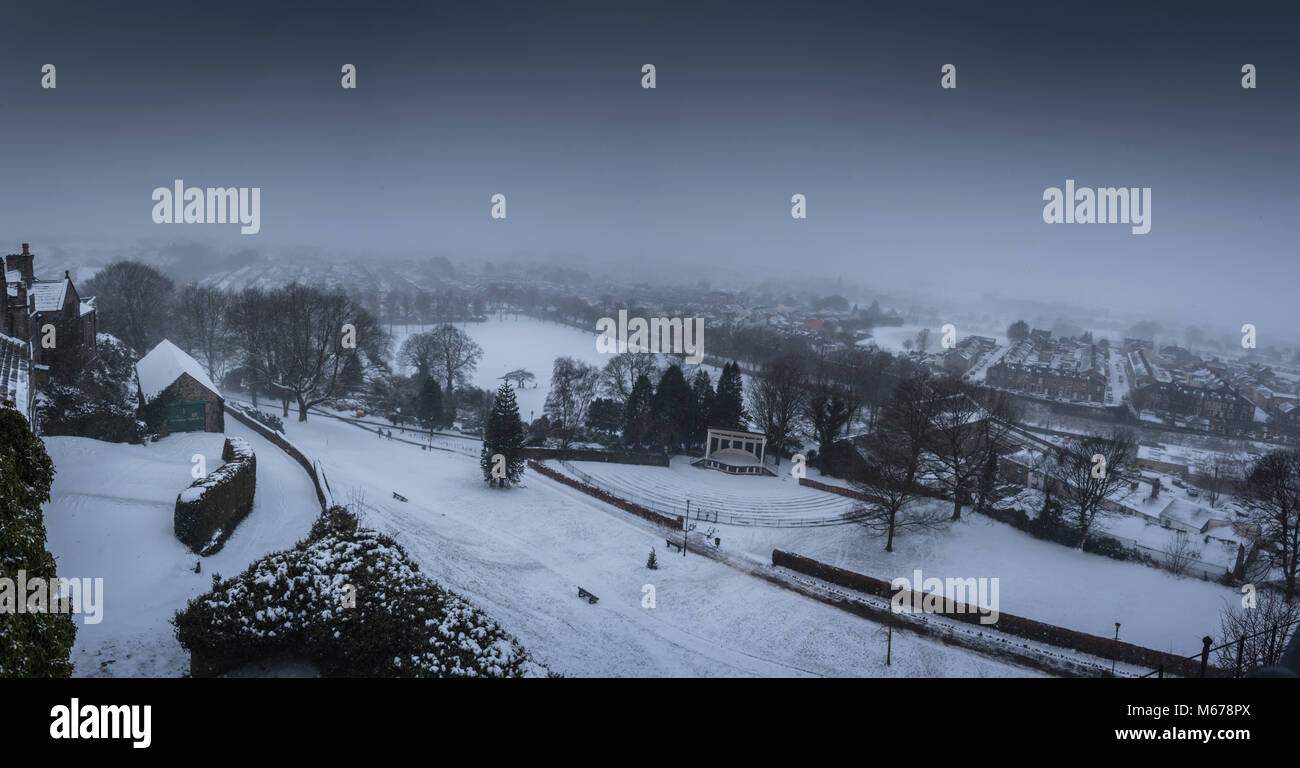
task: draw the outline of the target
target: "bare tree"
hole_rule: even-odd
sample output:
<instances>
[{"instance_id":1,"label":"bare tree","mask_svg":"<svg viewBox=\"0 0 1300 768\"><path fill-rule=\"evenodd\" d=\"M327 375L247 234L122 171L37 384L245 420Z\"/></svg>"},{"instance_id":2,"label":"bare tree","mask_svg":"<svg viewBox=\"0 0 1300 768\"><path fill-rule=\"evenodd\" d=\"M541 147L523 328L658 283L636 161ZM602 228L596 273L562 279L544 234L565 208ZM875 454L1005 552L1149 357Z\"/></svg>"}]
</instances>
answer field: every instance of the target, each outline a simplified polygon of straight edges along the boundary
<instances>
[{"instance_id":1,"label":"bare tree","mask_svg":"<svg viewBox=\"0 0 1300 768\"><path fill-rule=\"evenodd\" d=\"M189 284L182 289L177 304L176 313L182 344L202 360L209 375L215 381L219 381L227 360L233 351L232 332L228 322L231 299L225 292L212 287Z\"/></svg>"},{"instance_id":2,"label":"bare tree","mask_svg":"<svg viewBox=\"0 0 1300 768\"><path fill-rule=\"evenodd\" d=\"M455 384L463 385L468 382L483 354L482 348L463 331L450 324L445 324L430 332L433 337L434 347L430 372L444 382L444 393L453 393Z\"/></svg>"},{"instance_id":3,"label":"bare tree","mask_svg":"<svg viewBox=\"0 0 1300 768\"><path fill-rule=\"evenodd\" d=\"M943 523L943 515L932 506L915 504L919 497L919 487L911 480L914 473L911 455L904 435L883 430L872 434L866 441L866 466L857 470L852 485L864 499L864 504L852 513L859 522L871 531L885 536L885 550L891 553L895 534L903 530L937 528Z\"/></svg>"},{"instance_id":4,"label":"bare tree","mask_svg":"<svg viewBox=\"0 0 1300 768\"><path fill-rule=\"evenodd\" d=\"M1279 598L1275 593L1260 591L1253 607L1227 607L1221 614L1220 647L1216 652L1216 665L1222 669L1236 669L1239 651L1242 662L1240 671L1244 674L1257 668L1278 664L1285 652L1289 641L1297 630L1297 624L1300 620L1300 602L1292 602Z\"/></svg>"},{"instance_id":5,"label":"bare tree","mask_svg":"<svg viewBox=\"0 0 1300 768\"><path fill-rule=\"evenodd\" d=\"M934 406L928 440L940 472L946 476L953 492L953 521L959 520L965 497L971 490L987 456L985 444L986 430L984 423L989 415L971 393L968 386L954 380L934 382Z\"/></svg>"},{"instance_id":6,"label":"bare tree","mask_svg":"<svg viewBox=\"0 0 1300 768\"><path fill-rule=\"evenodd\" d=\"M1135 455L1136 440L1130 431L1117 430L1110 436L1077 436L1056 452L1056 461L1053 467L1055 489L1064 508L1079 532L1078 548L1082 549L1097 519L1109 513L1109 507L1130 495L1132 478L1125 475L1124 471Z\"/></svg>"},{"instance_id":7,"label":"bare tree","mask_svg":"<svg viewBox=\"0 0 1300 768\"><path fill-rule=\"evenodd\" d=\"M1250 512L1251 521L1259 531L1272 565L1280 571L1285 584L1285 599L1290 602L1296 596L1297 578L1300 573L1300 450L1275 450L1263 456L1252 466L1245 483L1245 502Z\"/></svg>"},{"instance_id":8,"label":"bare tree","mask_svg":"<svg viewBox=\"0 0 1300 768\"><path fill-rule=\"evenodd\" d=\"M551 380L551 388L545 403L545 414L552 423L558 425L561 437L561 447L567 448L576 435L579 428L586 418L587 411L596 394L599 380L599 368L570 357L562 357L555 360Z\"/></svg>"},{"instance_id":9,"label":"bare tree","mask_svg":"<svg viewBox=\"0 0 1300 768\"><path fill-rule=\"evenodd\" d=\"M165 337L165 329L170 325L174 288L172 281L150 266L134 261L122 261L109 264L84 285L84 294L94 296L102 329L117 336L140 354L144 354Z\"/></svg>"},{"instance_id":10,"label":"bare tree","mask_svg":"<svg viewBox=\"0 0 1300 768\"><path fill-rule=\"evenodd\" d=\"M760 374L751 379L747 402L748 413L775 448L774 454L777 467L779 466L783 447L799 429L808 396L801 359L794 355L786 353L765 365Z\"/></svg>"},{"instance_id":11,"label":"bare tree","mask_svg":"<svg viewBox=\"0 0 1300 768\"><path fill-rule=\"evenodd\" d=\"M1200 558L1201 551L1195 549L1187 532L1179 530L1175 534L1174 541L1165 553L1165 565L1168 570L1176 575L1184 575L1191 563Z\"/></svg>"},{"instance_id":12,"label":"bare tree","mask_svg":"<svg viewBox=\"0 0 1300 768\"><path fill-rule=\"evenodd\" d=\"M644 375L652 381L657 380L660 375L656 355L643 353L624 352L616 355L610 359L601 373L600 383L605 395L614 399L622 404L626 404L631 394L638 376Z\"/></svg>"}]
</instances>

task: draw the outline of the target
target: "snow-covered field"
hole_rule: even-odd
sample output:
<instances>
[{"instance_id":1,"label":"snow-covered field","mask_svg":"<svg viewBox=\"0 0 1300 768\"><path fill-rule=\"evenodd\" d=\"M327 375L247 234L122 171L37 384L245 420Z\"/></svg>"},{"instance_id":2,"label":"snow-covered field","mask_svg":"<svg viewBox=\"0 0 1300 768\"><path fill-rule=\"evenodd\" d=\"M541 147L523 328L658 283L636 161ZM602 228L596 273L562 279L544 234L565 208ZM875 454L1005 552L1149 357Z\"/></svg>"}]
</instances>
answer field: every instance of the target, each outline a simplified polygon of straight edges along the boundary
<instances>
[{"instance_id":1,"label":"snow-covered field","mask_svg":"<svg viewBox=\"0 0 1300 768\"><path fill-rule=\"evenodd\" d=\"M895 632L892 666L885 666L885 637L880 626L775 585L736 568L703 557L668 554L660 531L564 486L529 473L525 488L489 489L482 481L476 458L381 439L342 422L314 415L307 423L285 422L289 438L322 464L340 501L359 492L365 494L364 524L393 534L429 575L470 599L499 621L550 668L570 676L998 676L1035 673L907 632ZM650 548L655 547L662 567L654 571L644 568ZM594 606L576 596L579 586L601 597ZM642 607L647 585L654 587L655 607ZM394 500L394 490L410 501Z\"/></svg>"},{"instance_id":2,"label":"snow-covered field","mask_svg":"<svg viewBox=\"0 0 1300 768\"><path fill-rule=\"evenodd\" d=\"M257 457L257 481L253 511L242 521L219 554L199 559L173 536L173 514L176 495L191 482L192 456L203 454L210 472L221 465L222 434L180 433L146 446L109 443L78 437L45 437L45 444L57 469L50 501L43 509L48 538L61 578L103 578L103 618L99 624L85 624L77 617L77 636L72 655L77 676L179 676L188 673L189 658L174 638L169 620L188 600L210 588L213 572L231 577L265 554L288 547L305 535L319 510L309 478L286 454L229 417L226 432L248 439ZM202 559L202 573L194 573L195 562Z\"/></svg>"},{"instance_id":3,"label":"snow-covered field","mask_svg":"<svg viewBox=\"0 0 1300 768\"><path fill-rule=\"evenodd\" d=\"M820 528L770 528L718 524L718 534L728 549L742 549L760 559L777 547L885 580L912 576L914 569L939 578L999 578L1001 611L1102 636L1113 636L1115 621L1121 622L1122 638L1151 648L1190 655L1200 649L1200 637L1217 632L1221 610L1241 597L1235 590L1195 578L1180 578L1160 569L1086 553L1043 540L967 510L962 522L937 531L899 533L893 554L885 552L883 538L855 525ZM636 494L651 505L684 507L684 496L694 497L693 511L697 505L762 514L771 505L787 517L818 514L817 501L847 509L852 503L841 496L799 487L786 475L779 478L732 476L675 461L671 468L578 462L571 465L597 480L598 485L616 493ZM945 515L951 513L951 502L926 500Z\"/></svg>"},{"instance_id":4,"label":"snow-covered field","mask_svg":"<svg viewBox=\"0 0 1300 768\"><path fill-rule=\"evenodd\" d=\"M515 392L521 417L530 421L542 415L555 358L569 356L603 368L610 356L596 351L596 332L586 333L569 326L522 316L518 318L493 318L484 322L458 323L454 325L466 332L484 351L471 382L474 386L495 391L501 384L501 375L521 367L533 373L536 378L532 384ZM392 347L395 360L403 342L411 335L422 331L420 325L392 326ZM400 371L408 375L413 371L408 369ZM422 330L430 330L433 326L425 325Z\"/></svg>"}]
</instances>

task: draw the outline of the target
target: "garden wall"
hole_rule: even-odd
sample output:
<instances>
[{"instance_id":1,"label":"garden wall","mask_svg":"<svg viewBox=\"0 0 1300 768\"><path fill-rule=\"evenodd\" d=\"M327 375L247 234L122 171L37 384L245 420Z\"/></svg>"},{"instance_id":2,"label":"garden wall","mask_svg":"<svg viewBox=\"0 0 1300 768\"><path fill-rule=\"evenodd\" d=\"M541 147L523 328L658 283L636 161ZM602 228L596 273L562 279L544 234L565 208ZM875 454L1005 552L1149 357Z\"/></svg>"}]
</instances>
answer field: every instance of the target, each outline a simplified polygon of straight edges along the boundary
<instances>
[{"instance_id":1,"label":"garden wall","mask_svg":"<svg viewBox=\"0 0 1300 768\"><path fill-rule=\"evenodd\" d=\"M226 437L222 454L223 466L199 479L178 495L174 512L174 532L177 538L194 552L204 556L210 555L220 550L237 525L252 509L256 483L256 457L246 441L238 437Z\"/></svg>"}]
</instances>

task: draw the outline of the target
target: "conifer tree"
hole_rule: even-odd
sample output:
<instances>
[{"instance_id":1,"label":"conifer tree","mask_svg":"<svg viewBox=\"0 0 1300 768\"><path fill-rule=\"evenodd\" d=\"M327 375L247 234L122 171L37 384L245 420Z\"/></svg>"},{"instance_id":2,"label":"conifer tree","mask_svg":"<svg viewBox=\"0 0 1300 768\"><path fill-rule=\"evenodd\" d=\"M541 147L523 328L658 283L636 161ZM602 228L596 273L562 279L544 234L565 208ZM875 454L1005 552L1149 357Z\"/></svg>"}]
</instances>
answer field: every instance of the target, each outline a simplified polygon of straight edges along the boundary
<instances>
[{"instance_id":1,"label":"conifer tree","mask_svg":"<svg viewBox=\"0 0 1300 768\"><path fill-rule=\"evenodd\" d=\"M57 582L56 560L46 547L46 534L41 505L49 500L54 468L42 441L30 431L26 419L13 408L0 407L0 577L15 583L21 571L30 584L38 579ZM0 613L0 677L70 677L73 670L70 654L76 631L71 613L52 602L49 589L16 596L30 607L36 601L42 609L34 611ZM11 612L15 595L9 594Z\"/></svg>"},{"instance_id":2,"label":"conifer tree","mask_svg":"<svg viewBox=\"0 0 1300 768\"><path fill-rule=\"evenodd\" d=\"M744 396L743 385L738 364L734 362L725 364L717 386L713 411L710 417L710 425L731 429L745 429Z\"/></svg>"},{"instance_id":3,"label":"conifer tree","mask_svg":"<svg viewBox=\"0 0 1300 768\"><path fill-rule=\"evenodd\" d=\"M513 389L508 382L503 382L496 395L485 429L485 435L481 452L480 463L484 479L491 486L502 486L518 483L523 474L525 462L522 452L524 441L524 428L519 416L518 406ZM494 464L493 457L498 454L505 457L505 478L493 478L492 473Z\"/></svg>"},{"instance_id":4,"label":"conifer tree","mask_svg":"<svg viewBox=\"0 0 1300 768\"><path fill-rule=\"evenodd\" d=\"M425 381L416 400L415 407L416 416L421 426L427 429L432 429L444 425L443 401L441 387L435 377L429 376Z\"/></svg>"},{"instance_id":5,"label":"conifer tree","mask_svg":"<svg viewBox=\"0 0 1300 768\"><path fill-rule=\"evenodd\" d=\"M625 414L624 443L630 446L638 446L648 438L651 426L652 410L654 394L653 386L647 375L641 374L636 379L627 403Z\"/></svg>"}]
</instances>

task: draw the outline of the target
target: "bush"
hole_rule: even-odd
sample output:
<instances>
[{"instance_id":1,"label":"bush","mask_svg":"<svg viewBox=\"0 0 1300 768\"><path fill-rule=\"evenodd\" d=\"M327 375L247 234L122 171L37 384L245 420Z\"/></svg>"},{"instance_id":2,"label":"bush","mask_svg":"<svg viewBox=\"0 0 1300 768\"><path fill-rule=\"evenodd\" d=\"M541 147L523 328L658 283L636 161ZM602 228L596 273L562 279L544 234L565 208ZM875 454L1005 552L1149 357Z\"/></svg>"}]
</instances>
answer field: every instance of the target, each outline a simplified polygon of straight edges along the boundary
<instances>
[{"instance_id":1,"label":"bush","mask_svg":"<svg viewBox=\"0 0 1300 768\"><path fill-rule=\"evenodd\" d=\"M16 410L0 407L0 578L15 580L22 570L28 580L56 578L55 558L46 549L46 536L41 505L49 500L54 468L41 440L30 432L26 419ZM70 613L53 611L40 613L16 613L11 603L0 616L0 677L70 677L73 670L70 654L77 630ZM17 599L26 599L29 595L19 595Z\"/></svg>"},{"instance_id":2,"label":"bush","mask_svg":"<svg viewBox=\"0 0 1300 768\"><path fill-rule=\"evenodd\" d=\"M58 379L52 381L41 396L37 408L37 416L43 434L81 436L112 442L141 442L147 432L145 425L137 419L132 385L133 363L130 351L116 337L101 333L98 337L96 358L84 362L84 366L66 370Z\"/></svg>"},{"instance_id":3,"label":"bush","mask_svg":"<svg viewBox=\"0 0 1300 768\"><path fill-rule=\"evenodd\" d=\"M197 480L177 497L174 514L174 530L176 537L193 551L206 557L220 550L237 525L252 509L256 485L256 457L246 441L238 437L227 437L223 448L222 459L226 462L222 467Z\"/></svg>"},{"instance_id":4,"label":"bush","mask_svg":"<svg viewBox=\"0 0 1300 768\"><path fill-rule=\"evenodd\" d=\"M284 430L283 423L280 417L272 413L251 409L247 409L245 413L260 423L276 432L283 434Z\"/></svg>"},{"instance_id":5,"label":"bush","mask_svg":"<svg viewBox=\"0 0 1300 768\"><path fill-rule=\"evenodd\" d=\"M173 618L178 640L190 653L194 676L214 675L259 658L290 651L308 656L325 676L476 677L545 676L546 668L534 661L512 636L475 607L422 574L397 543L383 534L356 526L356 518L338 506L323 513L308 537L293 548L258 560L239 576L215 585L212 591L193 600Z\"/></svg>"}]
</instances>

